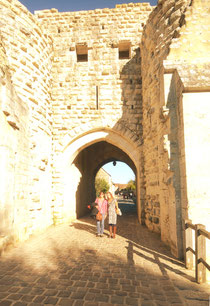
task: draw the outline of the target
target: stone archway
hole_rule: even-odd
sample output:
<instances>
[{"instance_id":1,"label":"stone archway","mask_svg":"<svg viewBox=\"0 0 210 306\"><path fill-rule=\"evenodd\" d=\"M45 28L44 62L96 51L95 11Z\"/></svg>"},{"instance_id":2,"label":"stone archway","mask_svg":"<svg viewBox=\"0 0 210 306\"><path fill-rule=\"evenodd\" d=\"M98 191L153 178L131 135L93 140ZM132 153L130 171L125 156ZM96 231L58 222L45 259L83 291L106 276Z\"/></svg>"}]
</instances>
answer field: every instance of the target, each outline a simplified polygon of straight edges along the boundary
<instances>
[{"instance_id":1,"label":"stone archway","mask_svg":"<svg viewBox=\"0 0 210 306\"><path fill-rule=\"evenodd\" d=\"M102 128L104 129L93 130L79 136L68 144L58 157L55 165L59 178L57 176L57 184L59 180L59 194L55 192L55 215L59 217L54 221L59 222L67 221L78 218L87 213L86 205L94 200L95 194L94 185L95 177L97 170L103 164L115 158L128 164L132 169L136 175L137 185L137 209L139 221L141 221L140 189L141 185L140 178L140 165L141 147L137 146L131 139L113 130ZM56 185L54 190L56 191Z\"/></svg>"},{"instance_id":2,"label":"stone archway","mask_svg":"<svg viewBox=\"0 0 210 306\"><path fill-rule=\"evenodd\" d=\"M72 164L78 169L81 174L80 180L78 183L76 194L76 216L80 217L87 214L87 204L93 202L96 196L95 193L95 179L97 172L102 166L108 162L115 160L123 162L130 166L132 170L136 173L136 168L134 164L127 154L120 149L116 146L109 143L105 141L101 141L93 144L87 147L80 152L75 159Z\"/></svg>"}]
</instances>

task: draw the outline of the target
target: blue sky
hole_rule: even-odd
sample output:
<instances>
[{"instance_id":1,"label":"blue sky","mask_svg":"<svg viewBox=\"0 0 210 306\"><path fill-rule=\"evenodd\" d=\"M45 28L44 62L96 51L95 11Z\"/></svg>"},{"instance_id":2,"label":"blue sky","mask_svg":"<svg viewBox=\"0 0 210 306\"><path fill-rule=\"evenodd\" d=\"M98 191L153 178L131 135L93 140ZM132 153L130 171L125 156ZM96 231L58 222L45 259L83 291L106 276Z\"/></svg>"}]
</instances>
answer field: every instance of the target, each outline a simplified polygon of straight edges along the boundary
<instances>
[{"instance_id":1,"label":"blue sky","mask_svg":"<svg viewBox=\"0 0 210 306\"><path fill-rule=\"evenodd\" d=\"M135 180L135 175L131 168L126 164L122 162L118 162L117 160L116 166L113 166L113 163L111 162L103 166L103 169L112 176L112 179L113 183L119 183L124 184L128 183L129 180Z\"/></svg>"},{"instance_id":2,"label":"blue sky","mask_svg":"<svg viewBox=\"0 0 210 306\"><path fill-rule=\"evenodd\" d=\"M30 10L33 14L35 10L39 10L55 8L60 12L70 11L89 10L100 8L114 8L116 4L128 3L132 2L134 3L138 3L149 2L152 6L157 5L157 0L148 0L144 1L140 0L134 1L136 0L126 0L79 0L75 1L69 0L23 0L19 1Z\"/></svg>"}]
</instances>

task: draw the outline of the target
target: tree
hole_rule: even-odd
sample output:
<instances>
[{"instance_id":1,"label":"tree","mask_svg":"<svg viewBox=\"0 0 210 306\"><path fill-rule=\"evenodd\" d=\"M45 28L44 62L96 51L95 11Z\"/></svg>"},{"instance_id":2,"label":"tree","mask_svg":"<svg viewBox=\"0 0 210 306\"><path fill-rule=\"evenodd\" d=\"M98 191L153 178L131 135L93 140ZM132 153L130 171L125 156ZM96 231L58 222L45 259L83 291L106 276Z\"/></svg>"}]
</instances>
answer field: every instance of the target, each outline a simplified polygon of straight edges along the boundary
<instances>
[{"instance_id":1,"label":"tree","mask_svg":"<svg viewBox=\"0 0 210 306\"><path fill-rule=\"evenodd\" d=\"M96 196L99 196L99 194L101 191L105 193L109 191L108 190L110 189L110 187L108 183L105 179L101 178L96 178L95 183Z\"/></svg>"},{"instance_id":2,"label":"tree","mask_svg":"<svg viewBox=\"0 0 210 306\"><path fill-rule=\"evenodd\" d=\"M132 180L130 180L127 185L126 189L128 190L135 191L136 189L136 181Z\"/></svg>"}]
</instances>

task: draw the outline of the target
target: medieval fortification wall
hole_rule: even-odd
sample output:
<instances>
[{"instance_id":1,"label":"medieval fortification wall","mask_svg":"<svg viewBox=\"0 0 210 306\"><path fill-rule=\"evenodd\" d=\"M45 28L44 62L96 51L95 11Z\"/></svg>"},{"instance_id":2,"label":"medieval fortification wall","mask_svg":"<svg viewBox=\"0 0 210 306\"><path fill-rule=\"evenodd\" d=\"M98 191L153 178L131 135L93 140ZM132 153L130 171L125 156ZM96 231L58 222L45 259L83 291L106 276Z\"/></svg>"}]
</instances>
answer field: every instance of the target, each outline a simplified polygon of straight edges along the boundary
<instances>
[{"instance_id":1,"label":"medieval fortification wall","mask_svg":"<svg viewBox=\"0 0 210 306\"><path fill-rule=\"evenodd\" d=\"M159 0L157 7L151 7L149 3L133 3L118 5L113 9L104 8L90 11L70 12L59 12L55 9L38 11L33 16L18 0L0 0L0 22L1 26L0 39L0 120L1 134L0 139L1 169L0 176L1 182L0 216L2 220L0 228L3 243L9 243L11 239L20 240L26 239L31 234L47 227L51 224L74 218L85 213L85 208L78 208L78 216L75 209L79 191L88 181L88 172L93 179L95 170L103 164L103 149L106 161L112 158L111 151L132 166L137 178L138 213L139 221L146 224L151 230L161 233L161 238L170 246L173 253L179 258L183 252L183 220L190 216L194 222L207 224L209 215L208 205L210 196L206 183L209 179L208 143L209 119L209 66L208 53L209 43L208 36L209 26L208 1L191 0ZM77 190L82 176L84 166L86 170L86 178ZM198 206L205 214L199 214L199 221L195 220L197 216ZM202 152L202 157L198 164L195 157ZM202 179L202 188L198 188L197 182ZM100 153L97 157L93 148L98 148ZM84 150L94 143L92 150ZM67 163L60 167L63 159ZM192 119L199 128L195 129ZM203 104L199 108L197 101ZM69 186L71 181L75 189ZM193 36L196 31L199 35ZM200 147L199 153L196 144Z\"/></svg>"},{"instance_id":2,"label":"medieval fortification wall","mask_svg":"<svg viewBox=\"0 0 210 306\"><path fill-rule=\"evenodd\" d=\"M1 186L4 191L4 195L1 199L1 216L4 221L1 225L3 234L7 234L15 235L17 239L21 239L37 230L42 228L52 223L51 211L51 206L45 203L51 203L51 145L52 139L50 85L50 74L52 59L52 43L50 38L46 36L34 16L22 5L17 1L0 1L1 25L1 69L2 73L1 78L1 89L2 97L0 103L2 112L1 112L3 131L4 137L1 137L1 161L5 170L1 171L1 180L5 185Z\"/></svg>"},{"instance_id":3,"label":"medieval fortification wall","mask_svg":"<svg viewBox=\"0 0 210 306\"><path fill-rule=\"evenodd\" d=\"M160 209L161 236L164 241L168 241L176 250L178 245L182 245L182 220L188 217L208 225L209 212L207 208L209 201L207 182L207 172L210 166L205 154L210 151L209 142L206 138L209 130L209 102L209 62L207 58L209 47L208 33L210 29L209 6L208 1L159 1L157 6L150 15L144 30L141 46L142 54L142 74L143 84L142 88L143 100L143 130L145 167L146 171L145 190L145 209L147 226L153 229L154 225L153 218L155 211ZM176 234L171 228L176 221L180 233L177 241ZM202 162L197 156L202 155ZM206 213L206 218L203 214L203 208Z\"/></svg>"},{"instance_id":4,"label":"medieval fortification wall","mask_svg":"<svg viewBox=\"0 0 210 306\"><path fill-rule=\"evenodd\" d=\"M144 25L153 8L148 3L117 5L115 9L101 9L90 11L59 13L56 9L34 12L46 33L52 37L54 54L52 73L52 96L53 122L53 141L54 161L69 141L92 129L106 127L119 131L124 134L131 130L133 140L142 144L142 119L141 64L140 43ZM62 188L61 179L62 175L56 166L53 176L55 201L60 201L60 195ZM87 54L87 58L84 62L78 60L80 49ZM124 58L119 59L120 47L124 52L128 51Z\"/></svg>"}]
</instances>

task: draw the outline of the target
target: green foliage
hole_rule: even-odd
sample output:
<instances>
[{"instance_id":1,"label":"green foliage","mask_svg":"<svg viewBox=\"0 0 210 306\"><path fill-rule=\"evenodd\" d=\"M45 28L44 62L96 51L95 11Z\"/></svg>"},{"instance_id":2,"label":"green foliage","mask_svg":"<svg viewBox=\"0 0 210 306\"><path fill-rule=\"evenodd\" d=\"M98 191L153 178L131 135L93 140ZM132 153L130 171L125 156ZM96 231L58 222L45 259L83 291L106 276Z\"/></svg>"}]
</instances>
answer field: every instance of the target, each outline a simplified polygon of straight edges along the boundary
<instances>
[{"instance_id":1,"label":"green foliage","mask_svg":"<svg viewBox=\"0 0 210 306\"><path fill-rule=\"evenodd\" d=\"M129 190L135 191L136 189L136 181L132 180L130 180L127 185L126 189Z\"/></svg>"},{"instance_id":2,"label":"green foliage","mask_svg":"<svg viewBox=\"0 0 210 306\"><path fill-rule=\"evenodd\" d=\"M99 196L99 194L101 191L105 193L108 192L108 191L110 187L108 183L105 179L101 178L96 178L95 183L96 196Z\"/></svg>"}]
</instances>

